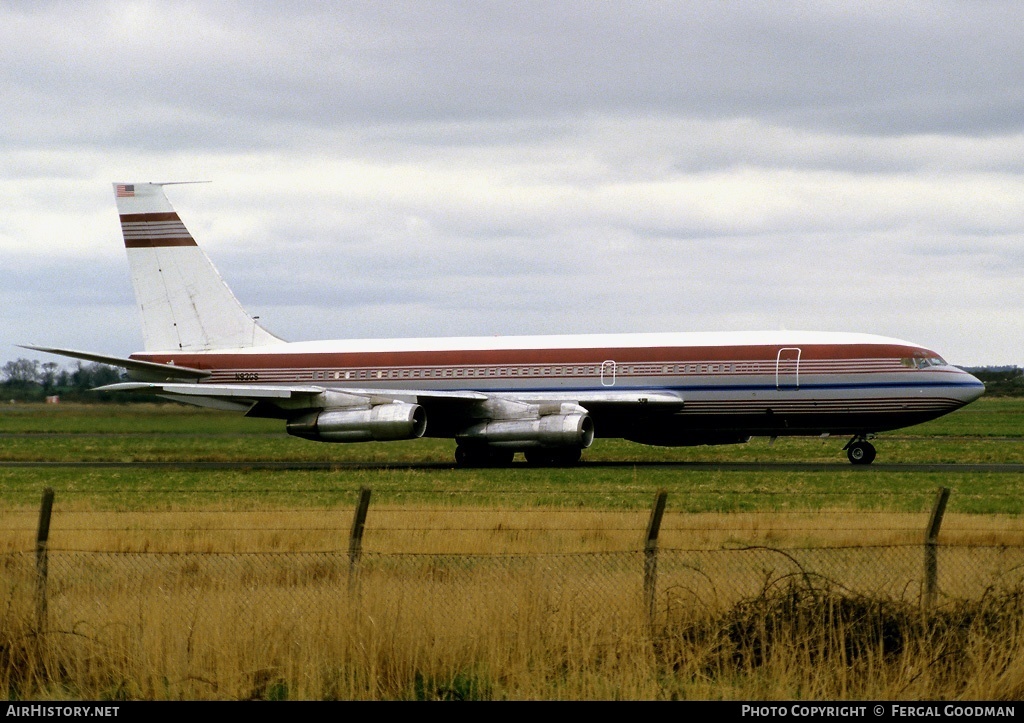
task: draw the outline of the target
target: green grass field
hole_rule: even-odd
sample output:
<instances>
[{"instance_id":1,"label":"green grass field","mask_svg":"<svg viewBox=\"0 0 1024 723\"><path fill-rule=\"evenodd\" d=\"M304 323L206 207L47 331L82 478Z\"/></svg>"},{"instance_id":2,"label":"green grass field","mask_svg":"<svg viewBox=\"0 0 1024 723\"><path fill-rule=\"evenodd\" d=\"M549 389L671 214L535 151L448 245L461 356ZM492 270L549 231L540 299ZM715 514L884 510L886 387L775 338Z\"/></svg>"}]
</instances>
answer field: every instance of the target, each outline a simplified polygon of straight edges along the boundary
<instances>
[{"instance_id":1,"label":"green grass field","mask_svg":"<svg viewBox=\"0 0 1024 723\"><path fill-rule=\"evenodd\" d=\"M932 463L1024 463L1024 400L991 398L930 424L877 437L877 464L853 468L841 451L846 439L757 439L744 446L666 449L599 439L576 468L455 469L450 440L328 446L287 437L280 423L174 406L5 405L0 411L0 554L6 565L0 588L6 607L0 619L0 696L40 699L448 699L660 699L679 698L849 700L1019 699L1024 688L1020 618L1021 473ZM953 489L941 537L938 608L921 610L923 532L937 487ZM47 485L56 491L48 568L50 633L37 634L35 532L41 492ZM670 495L659 541L657 615L651 619L642 594L642 538L653 497L662 488ZM352 586L347 546L354 505L361 487L373 490L358 586ZM787 562L800 557L803 575L791 575ZM304 462L335 465L303 470Z\"/></svg>"},{"instance_id":2,"label":"green grass field","mask_svg":"<svg viewBox=\"0 0 1024 723\"><path fill-rule=\"evenodd\" d=\"M853 468L841 451L846 439L757 438L745 445L660 449L617 440L597 440L578 468L538 469L519 461L508 469L456 469L452 463L453 442L442 440L337 445L314 443L287 436L280 422L173 405L6 405L0 408L0 461L27 466L0 466L0 498L7 505L36 505L43 486L53 486L64 503L100 508L133 509L220 505L238 509L264 506L315 507L352 505L359 487L371 487L377 502L459 505L550 506L645 509L658 488L670 491L670 509L692 511L737 511L851 509L908 512L926 511L938 486L952 487L951 511L1016 515L1024 512L1019 473L994 471L912 471L900 465L939 463L1024 463L1024 399L985 397L969 407L934 422L877 436L878 459L873 467ZM259 468L267 463L331 463L338 467L318 470ZM95 467L31 465L32 463L150 463L164 466ZM193 468L193 462L253 464L231 469ZM780 467L775 463L816 463L803 469ZM705 463L743 463L726 469Z\"/></svg>"}]
</instances>

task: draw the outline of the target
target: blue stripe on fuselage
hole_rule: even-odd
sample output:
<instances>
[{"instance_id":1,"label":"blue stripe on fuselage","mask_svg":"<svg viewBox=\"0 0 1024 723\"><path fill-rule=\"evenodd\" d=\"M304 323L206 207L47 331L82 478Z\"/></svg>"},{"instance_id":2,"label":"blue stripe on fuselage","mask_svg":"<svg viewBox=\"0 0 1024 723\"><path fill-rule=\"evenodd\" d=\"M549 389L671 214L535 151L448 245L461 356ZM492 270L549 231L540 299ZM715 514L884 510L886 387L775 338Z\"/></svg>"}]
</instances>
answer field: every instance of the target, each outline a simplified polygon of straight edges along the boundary
<instances>
[{"instance_id":1,"label":"blue stripe on fuselage","mask_svg":"<svg viewBox=\"0 0 1024 723\"><path fill-rule=\"evenodd\" d=\"M478 392L515 393L519 392L536 393L559 392L558 393L645 390L652 390L676 392L713 391L717 392L738 391L791 391L814 390L869 389L946 388L965 388L984 389L984 384L969 382L910 382L890 383L880 382L878 383L854 383L785 385L779 386L771 384L663 386L657 385L621 385L589 387L533 387L489 388L477 386L460 388L450 391L474 391Z\"/></svg>"}]
</instances>

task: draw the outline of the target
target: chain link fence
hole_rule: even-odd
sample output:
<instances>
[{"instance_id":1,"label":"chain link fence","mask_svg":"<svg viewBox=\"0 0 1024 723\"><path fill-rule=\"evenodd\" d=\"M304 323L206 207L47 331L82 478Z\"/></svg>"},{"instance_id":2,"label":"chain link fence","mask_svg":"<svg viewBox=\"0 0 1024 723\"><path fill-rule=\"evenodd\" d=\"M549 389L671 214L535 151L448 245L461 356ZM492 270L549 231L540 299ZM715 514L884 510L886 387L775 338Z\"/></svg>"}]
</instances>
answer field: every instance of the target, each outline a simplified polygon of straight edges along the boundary
<instances>
[{"instance_id":1,"label":"chain link fence","mask_svg":"<svg viewBox=\"0 0 1024 723\"><path fill-rule=\"evenodd\" d=\"M9 608L45 609L46 626L70 630L123 626L160 619L185 628L206 617L249 619L256 615L303 616L317 610L406 610L409 619L443 626L445 621L469 619L488 606L500 619L512 616L517 606L564 611L583 617L617 616L645 618L652 609L656 618L681 605L718 610L793 582L808 588L827 587L853 595L920 603L925 585L925 553L921 545L871 547L779 549L764 547L711 550L657 550L652 571L643 551L554 555L433 555L362 553L357 564L348 553L129 553L49 551L45 582L40 581L38 559L33 553L11 553L0 557L0 591ZM980 546L938 547L938 600L977 599L993 589L1011 589L1024 583L1024 548Z\"/></svg>"},{"instance_id":2,"label":"chain link fence","mask_svg":"<svg viewBox=\"0 0 1024 723\"><path fill-rule=\"evenodd\" d=\"M925 550L910 545L850 548L678 550L546 555L424 555L363 552L357 561L345 552L233 553L129 553L50 551L45 558L25 552L0 554L0 685L8 695L162 698L446 697L454 684L471 686L457 694L474 697L557 696L558 680L573 679L581 697L612 695L586 686L594 679L616 686L641 670L688 670L687 680L724 675L724 660L750 667L765 664L762 650L789 635L790 647L809 650L838 645L861 651L892 647L892 625L902 646L918 620L939 619L970 601L994 600L1010 614L972 613L963 640L1003 636L1015 646L1024 580L1024 547L939 547L937 595L931 608L925 603ZM497 692L493 687L526 671L556 687ZM662 673L650 672L644 680L613 695L658 696ZM777 614L794 621L791 635L780 631ZM975 653L958 654L955 668ZM825 642L807 643L812 633Z\"/></svg>"},{"instance_id":3,"label":"chain link fence","mask_svg":"<svg viewBox=\"0 0 1024 723\"><path fill-rule=\"evenodd\" d=\"M1016 650L1024 601L1024 545L938 545L937 538L947 491L940 491L922 544L745 546L692 549L658 547L664 492L655 499L643 547L631 551L552 554L409 554L362 550L362 538L370 492L364 491L354 517L347 552L123 552L48 548L52 491L44 493L35 551L0 553L0 688L9 698L21 695L154 698L393 697L425 696L508 697L549 696L570 679L578 697L664 695L666 679L696 685L768 664L769 650L804 651L809 671L823 654L857 667L856 660L885 660L905 691L918 687L928 695L978 678L965 661L994 660L991 650ZM890 655L916 646L934 675L921 677L918 658L897 661ZM792 669L795 661L779 656L774 677ZM993 690L1010 680L997 671Z\"/></svg>"}]
</instances>

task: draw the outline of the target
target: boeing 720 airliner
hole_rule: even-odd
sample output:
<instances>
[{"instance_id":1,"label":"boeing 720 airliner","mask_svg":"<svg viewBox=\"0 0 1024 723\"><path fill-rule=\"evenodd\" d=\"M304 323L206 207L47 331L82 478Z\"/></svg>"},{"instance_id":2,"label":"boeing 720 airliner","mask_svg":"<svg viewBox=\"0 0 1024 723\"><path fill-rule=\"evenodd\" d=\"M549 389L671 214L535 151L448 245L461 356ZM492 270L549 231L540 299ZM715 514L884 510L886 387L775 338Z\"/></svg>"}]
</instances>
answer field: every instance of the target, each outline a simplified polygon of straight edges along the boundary
<instances>
[{"instance_id":1,"label":"boeing 720 airliner","mask_svg":"<svg viewBox=\"0 0 1024 723\"><path fill-rule=\"evenodd\" d=\"M115 183L114 191L143 329L145 351L124 358L51 347L28 348L125 367L131 381L100 387L105 390L155 394L185 403L282 419L289 434L311 440L337 443L443 437L456 440L455 460L463 466L510 464L518 451L534 464L575 464L596 437L622 438L650 445L679 446L744 443L753 436L849 435L845 450L852 464L871 464L876 450L868 440L875 433L921 423L956 410L981 396L985 387L975 377L947 363L937 352L899 339L856 333L794 332L742 332L443 338L284 342L247 314L168 202L162 183Z\"/></svg>"}]
</instances>

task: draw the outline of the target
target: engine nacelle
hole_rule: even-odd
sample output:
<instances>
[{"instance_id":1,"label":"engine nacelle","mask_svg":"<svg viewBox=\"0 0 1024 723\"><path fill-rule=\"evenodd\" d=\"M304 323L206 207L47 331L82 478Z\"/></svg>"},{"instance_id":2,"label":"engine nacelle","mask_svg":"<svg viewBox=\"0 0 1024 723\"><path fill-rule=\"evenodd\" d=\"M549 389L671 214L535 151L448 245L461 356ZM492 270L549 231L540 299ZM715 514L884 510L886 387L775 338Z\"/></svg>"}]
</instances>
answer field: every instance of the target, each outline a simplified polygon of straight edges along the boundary
<instances>
[{"instance_id":1,"label":"engine nacelle","mask_svg":"<svg viewBox=\"0 0 1024 723\"><path fill-rule=\"evenodd\" d=\"M328 409L311 412L288 422L286 428L289 434L315 441L344 443L355 442L412 439L422 437L426 428L426 413L420 405L396 402L360 409Z\"/></svg>"},{"instance_id":2,"label":"engine nacelle","mask_svg":"<svg viewBox=\"0 0 1024 723\"><path fill-rule=\"evenodd\" d=\"M584 449L590 446L594 438L594 425L589 415L574 413L572 414L552 414L533 419L494 420L473 425L456 436L457 440L477 442L496 447L510 447L516 449L524 449L540 447L573 447Z\"/></svg>"}]
</instances>

